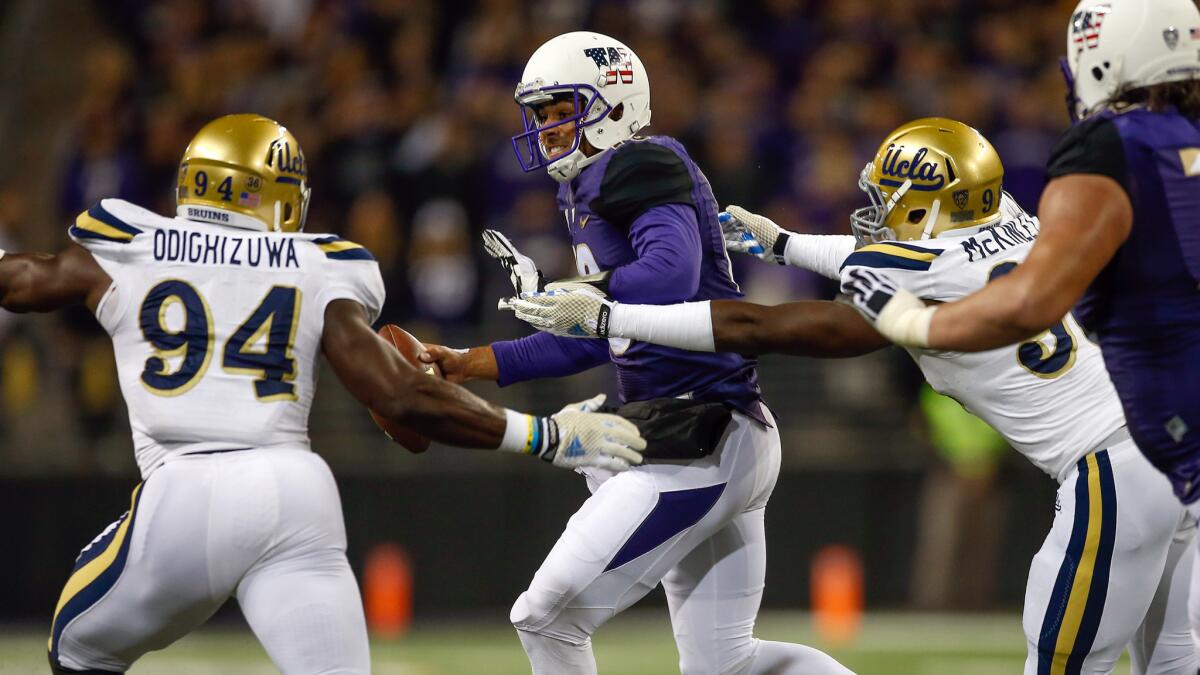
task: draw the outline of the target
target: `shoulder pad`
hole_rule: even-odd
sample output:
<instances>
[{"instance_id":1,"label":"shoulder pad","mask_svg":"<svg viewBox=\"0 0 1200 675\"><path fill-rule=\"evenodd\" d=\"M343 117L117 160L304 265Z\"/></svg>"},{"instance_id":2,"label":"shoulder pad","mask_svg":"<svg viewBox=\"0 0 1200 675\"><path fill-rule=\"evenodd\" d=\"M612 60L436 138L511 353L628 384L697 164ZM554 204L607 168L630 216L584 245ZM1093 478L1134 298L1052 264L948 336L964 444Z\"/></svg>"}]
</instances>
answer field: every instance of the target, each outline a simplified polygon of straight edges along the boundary
<instances>
[{"instance_id":1,"label":"shoulder pad","mask_svg":"<svg viewBox=\"0 0 1200 675\"><path fill-rule=\"evenodd\" d=\"M1076 124L1066 132L1052 151L1047 169L1048 177L1053 178L1071 174L1096 174L1108 176L1117 182L1125 191L1129 192L1124 146L1119 132L1113 120L1106 116L1097 116Z\"/></svg>"},{"instance_id":2,"label":"shoulder pad","mask_svg":"<svg viewBox=\"0 0 1200 675\"><path fill-rule=\"evenodd\" d=\"M361 245L334 235L329 235L316 238L311 240L328 258L336 260L364 260L375 261L374 257L366 248Z\"/></svg>"},{"instance_id":3,"label":"shoulder pad","mask_svg":"<svg viewBox=\"0 0 1200 675\"><path fill-rule=\"evenodd\" d=\"M308 239L324 254L326 259L342 261L361 261L356 264L348 265L333 262L325 269L322 283L318 296L318 303L322 308L335 299L349 299L362 305L372 323L379 317L386 297L385 287L379 266L368 250L360 245L333 235L321 235Z\"/></svg>"},{"instance_id":4,"label":"shoulder pad","mask_svg":"<svg viewBox=\"0 0 1200 675\"><path fill-rule=\"evenodd\" d=\"M653 207L668 204L680 204L695 205L692 195L693 181L684 160L670 148L646 141L628 143L613 150L614 155L605 168L598 195L589 204L591 210L610 223L627 229L637 217Z\"/></svg>"},{"instance_id":5,"label":"shoulder pad","mask_svg":"<svg viewBox=\"0 0 1200 675\"><path fill-rule=\"evenodd\" d=\"M114 215L104 207L102 203L98 203L86 211L78 215L74 224L67 230L70 236L81 243L85 240L94 240L122 244L126 244L132 241L142 230L127 223Z\"/></svg>"},{"instance_id":6,"label":"shoulder pad","mask_svg":"<svg viewBox=\"0 0 1200 675\"><path fill-rule=\"evenodd\" d=\"M934 260L944 252L940 249L922 247L905 242L889 242L868 245L858 249L844 260L841 269L853 266L920 271L928 270Z\"/></svg>"}]
</instances>

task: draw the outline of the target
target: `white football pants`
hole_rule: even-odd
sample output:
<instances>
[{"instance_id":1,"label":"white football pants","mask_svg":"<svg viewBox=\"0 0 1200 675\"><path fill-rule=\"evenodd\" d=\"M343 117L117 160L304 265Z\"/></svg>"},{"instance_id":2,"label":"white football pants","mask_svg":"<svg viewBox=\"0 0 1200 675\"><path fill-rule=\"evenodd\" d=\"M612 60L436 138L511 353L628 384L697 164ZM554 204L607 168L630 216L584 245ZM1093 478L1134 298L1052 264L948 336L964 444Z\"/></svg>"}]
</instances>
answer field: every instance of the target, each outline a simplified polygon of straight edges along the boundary
<instances>
[{"instance_id":1,"label":"white football pants","mask_svg":"<svg viewBox=\"0 0 1200 675\"><path fill-rule=\"evenodd\" d=\"M170 458L133 492L130 510L82 551L56 609L49 646L52 659L67 669L123 672L146 652L163 648L194 629L235 593L247 621L277 667L285 674L366 674L370 670L367 634L359 591L345 554L346 540L342 513L335 483L326 463L316 453L298 449L256 449Z\"/></svg>"},{"instance_id":2,"label":"white football pants","mask_svg":"<svg viewBox=\"0 0 1200 675\"><path fill-rule=\"evenodd\" d=\"M779 472L780 450L778 432L736 412L716 453L699 461L650 463L611 477L588 475L593 494L573 516L528 588L517 600L510 615L537 675L577 675L597 672L590 639L600 625L637 601L661 582L666 590L682 673L846 675L851 672L825 654L804 646L755 640L753 628L764 588L766 555L763 513Z\"/></svg>"},{"instance_id":3,"label":"white football pants","mask_svg":"<svg viewBox=\"0 0 1200 675\"><path fill-rule=\"evenodd\" d=\"M1053 527L1032 562L1026 594L1023 623L1029 649L1024 675L1105 675L1111 672L1127 644L1133 661L1132 675L1196 675L1197 664L1187 613L1187 602L1194 551L1191 542L1196 524L1177 501L1165 476L1153 468L1130 439L1083 457L1059 487Z\"/></svg>"}]
</instances>

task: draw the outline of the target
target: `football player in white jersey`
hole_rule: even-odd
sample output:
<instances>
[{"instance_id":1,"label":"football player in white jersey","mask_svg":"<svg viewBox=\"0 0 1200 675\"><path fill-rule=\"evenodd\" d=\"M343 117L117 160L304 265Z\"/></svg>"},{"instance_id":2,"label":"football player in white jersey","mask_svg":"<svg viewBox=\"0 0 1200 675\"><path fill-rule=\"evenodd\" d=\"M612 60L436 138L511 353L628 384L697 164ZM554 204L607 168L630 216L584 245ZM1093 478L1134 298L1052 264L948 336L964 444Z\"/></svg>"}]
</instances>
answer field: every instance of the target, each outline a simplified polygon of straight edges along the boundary
<instances>
[{"instance_id":1,"label":"football player in white jersey","mask_svg":"<svg viewBox=\"0 0 1200 675\"><path fill-rule=\"evenodd\" d=\"M909 349L930 384L991 424L1010 444L1060 483L1054 524L1030 567L1023 620L1028 646L1025 674L1109 673L1128 644L1136 673L1195 673L1197 668L1186 613L1194 524L1170 493L1166 478L1150 465L1130 439L1122 410L1098 350L1069 315L1045 333L1018 345L974 354ZM975 130L951 119L931 118L907 123L889 135L861 175L860 185L873 202L851 216L855 236L800 235L784 231L769 220L730 206L724 235L730 248L851 282L862 269L887 269L896 283L932 304L968 295L1021 264L1036 240L1040 225L1001 190L1003 167L991 144ZM513 303L518 315L536 327L563 335L597 335L644 340L688 349L759 354L773 352L822 357L846 357L871 352L890 344L848 305L834 302L800 302L771 307L727 300L660 307L617 304L586 288L525 296Z\"/></svg>"},{"instance_id":2,"label":"football player in white jersey","mask_svg":"<svg viewBox=\"0 0 1200 675\"><path fill-rule=\"evenodd\" d=\"M276 666L285 673L366 673L370 670L367 635L358 588L347 560L344 526L334 479L324 461L310 450L307 427L320 350L353 395L380 415L449 444L530 453L564 467L596 466L618 471L640 461L641 440L634 426L618 417L594 413L599 397L544 419L501 409L410 365L370 329L385 299L380 271L366 248L334 236L302 233L309 197L305 159L294 136L276 122L256 115L230 115L205 125L187 148L178 175L178 217L164 217L122 200L106 199L79 216L69 231L75 244L56 255L0 253L0 306L13 311L45 311L84 302L112 337L142 481L133 492L130 509L83 550L56 606L48 648L51 668L56 673L122 673L146 652L165 647L204 621L231 596L236 596L246 618Z\"/></svg>"}]
</instances>

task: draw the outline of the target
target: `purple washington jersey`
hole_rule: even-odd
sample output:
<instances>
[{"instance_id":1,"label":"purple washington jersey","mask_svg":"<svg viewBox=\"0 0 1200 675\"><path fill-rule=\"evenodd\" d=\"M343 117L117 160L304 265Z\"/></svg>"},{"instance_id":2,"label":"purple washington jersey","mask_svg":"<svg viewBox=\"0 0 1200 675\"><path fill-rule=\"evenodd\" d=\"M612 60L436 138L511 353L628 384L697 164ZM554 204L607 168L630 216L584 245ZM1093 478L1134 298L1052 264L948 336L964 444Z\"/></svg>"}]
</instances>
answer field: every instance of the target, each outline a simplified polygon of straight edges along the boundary
<instances>
[{"instance_id":1,"label":"purple washington jersey","mask_svg":"<svg viewBox=\"0 0 1200 675\"><path fill-rule=\"evenodd\" d=\"M612 271L607 292L615 299L625 303L662 304L743 297L732 276L717 218L718 207L706 177L678 142L666 136L631 140L604 154L571 182L560 185L556 200L567 221L580 274ZM580 371L609 360L616 366L621 400L625 402L688 395L698 399L723 402L761 419L757 403L760 397L754 359L735 354L692 352L630 340L583 340L540 333L515 341L494 343L501 384Z\"/></svg>"},{"instance_id":2,"label":"purple washington jersey","mask_svg":"<svg viewBox=\"0 0 1200 675\"><path fill-rule=\"evenodd\" d=\"M1113 178L1126 190L1133 208L1133 223L1129 236L1086 292L1074 312L1081 325L1098 336L1105 362L1122 403L1133 437L1148 459L1170 478L1178 496L1187 504L1200 498L1200 250L1200 123L1172 111L1162 112L1135 109L1121 114L1107 113L1081 123L1068 132L1051 157L1049 172L1052 177L1078 173L1102 174Z\"/></svg>"}]
</instances>

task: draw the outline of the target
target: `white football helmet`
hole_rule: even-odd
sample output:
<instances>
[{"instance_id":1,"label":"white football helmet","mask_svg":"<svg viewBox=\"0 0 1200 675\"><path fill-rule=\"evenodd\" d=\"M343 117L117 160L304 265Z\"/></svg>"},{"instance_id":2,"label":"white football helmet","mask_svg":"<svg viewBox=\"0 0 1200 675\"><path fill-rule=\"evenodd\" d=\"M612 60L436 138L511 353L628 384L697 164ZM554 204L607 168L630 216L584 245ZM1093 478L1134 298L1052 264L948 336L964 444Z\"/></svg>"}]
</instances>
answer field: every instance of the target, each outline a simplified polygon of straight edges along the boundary
<instances>
[{"instance_id":1,"label":"white football helmet","mask_svg":"<svg viewBox=\"0 0 1200 675\"><path fill-rule=\"evenodd\" d=\"M1068 105L1073 119L1084 118L1101 110L1119 93L1124 90L1200 77L1200 11L1193 0L1082 0L1075 8L1067 33L1067 55L1062 66L1068 81Z\"/></svg>"},{"instance_id":2,"label":"white football helmet","mask_svg":"<svg viewBox=\"0 0 1200 675\"><path fill-rule=\"evenodd\" d=\"M526 172L545 167L552 177L561 182L572 180L584 167L598 159L605 151L630 138L650 123L650 90L647 74L638 56L623 43L602 34L581 31L563 34L549 40L535 51L528 62L513 97L522 109L524 131L512 138L514 150L522 167ZM552 159L540 139L540 133L548 127L566 124L575 125L573 144L568 151ZM540 126L536 109L544 104L561 100L574 100L576 114L547 126ZM580 147L583 137L599 152L590 157L585 156ZM623 109L619 120L610 118L610 113L621 104Z\"/></svg>"}]
</instances>

